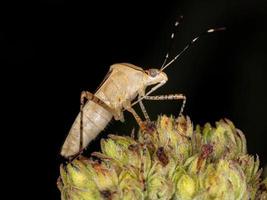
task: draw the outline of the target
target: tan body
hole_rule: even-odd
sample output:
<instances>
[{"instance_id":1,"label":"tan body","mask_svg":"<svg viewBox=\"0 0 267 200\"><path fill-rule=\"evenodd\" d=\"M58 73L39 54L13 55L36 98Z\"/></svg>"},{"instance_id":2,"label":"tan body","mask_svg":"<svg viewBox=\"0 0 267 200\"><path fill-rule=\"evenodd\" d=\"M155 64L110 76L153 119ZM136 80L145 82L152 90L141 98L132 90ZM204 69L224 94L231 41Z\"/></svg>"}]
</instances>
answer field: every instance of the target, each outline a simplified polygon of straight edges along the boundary
<instances>
[{"instance_id":1,"label":"tan body","mask_svg":"<svg viewBox=\"0 0 267 200\"><path fill-rule=\"evenodd\" d=\"M130 105L132 101L136 98L138 94L142 95L146 94L145 93L146 86L167 81L167 77L165 73L161 72L161 75L155 78L156 77L151 78L142 68L126 63L120 64L115 64L110 67L110 70L106 78L94 95L101 100L111 108L116 111L117 116L119 116L118 120L119 119L123 121L123 109ZM111 120L114 115L100 105L92 101L88 101L85 105L83 109L83 139L82 143L84 148L104 129ZM81 131L80 126L80 112L74 122L64 143L61 151L61 155L65 157L69 157L74 155L78 153L80 149L80 135Z\"/></svg>"},{"instance_id":2,"label":"tan body","mask_svg":"<svg viewBox=\"0 0 267 200\"><path fill-rule=\"evenodd\" d=\"M144 70L141 68L127 63L115 64L111 66L109 72L101 85L94 95L90 92L90 97L93 95L95 101L88 101L82 109L82 121L80 112L73 124L61 150L61 154L65 157L70 157L75 155L89 144L107 125L114 116L116 120L123 120L123 110L125 109L132 113L139 125L142 126L140 117L137 114L131 107L137 103L139 103L142 111L147 121L150 120L142 102L143 99L150 100L183 100L183 102L179 115L183 112L186 100L186 97L182 94L169 95L151 96L147 96L149 95L167 82L167 76L163 71L173 63L194 43L200 38L200 35L195 38L179 53L169 62L165 64L170 54L166 54L164 62L160 69L154 69ZM224 30L225 28L219 28L215 29L208 29L205 33L211 33ZM151 85L155 85L146 93L145 94L146 87ZM132 102L137 96L139 95L138 100L132 103ZM174 39L174 33L173 32L170 39ZM176 21L175 26L179 25Z\"/></svg>"}]
</instances>

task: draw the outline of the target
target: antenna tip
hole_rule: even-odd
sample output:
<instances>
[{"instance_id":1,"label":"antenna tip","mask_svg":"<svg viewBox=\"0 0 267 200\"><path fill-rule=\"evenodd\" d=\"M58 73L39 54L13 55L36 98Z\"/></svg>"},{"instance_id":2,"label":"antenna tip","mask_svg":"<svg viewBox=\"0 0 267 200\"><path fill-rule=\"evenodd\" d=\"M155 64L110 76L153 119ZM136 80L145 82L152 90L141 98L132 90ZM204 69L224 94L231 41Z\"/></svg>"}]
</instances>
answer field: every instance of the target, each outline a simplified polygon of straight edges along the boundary
<instances>
[{"instance_id":1,"label":"antenna tip","mask_svg":"<svg viewBox=\"0 0 267 200\"><path fill-rule=\"evenodd\" d=\"M219 27L221 28L216 28L215 31L225 31L226 29L226 27Z\"/></svg>"},{"instance_id":2,"label":"antenna tip","mask_svg":"<svg viewBox=\"0 0 267 200\"><path fill-rule=\"evenodd\" d=\"M226 30L226 27L219 27L221 28L216 28L207 30L207 33L217 32L218 31L222 31Z\"/></svg>"},{"instance_id":3,"label":"antenna tip","mask_svg":"<svg viewBox=\"0 0 267 200\"><path fill-rule=\"evenodd\" d=\"M176 21L175 24L175 26L178 26L180 22L183 18L183 15L180 15Z\"/></svg>"},{"instance_id":4,"label":"antenna tip","mask_svg":"<svg viewBox=\"0 0 267 200\"><path fill-rule=\"evenodd\" d=\"M193 43L200 37L197 37L193 39L191 43Z\"/></svg>"}]
</instances>

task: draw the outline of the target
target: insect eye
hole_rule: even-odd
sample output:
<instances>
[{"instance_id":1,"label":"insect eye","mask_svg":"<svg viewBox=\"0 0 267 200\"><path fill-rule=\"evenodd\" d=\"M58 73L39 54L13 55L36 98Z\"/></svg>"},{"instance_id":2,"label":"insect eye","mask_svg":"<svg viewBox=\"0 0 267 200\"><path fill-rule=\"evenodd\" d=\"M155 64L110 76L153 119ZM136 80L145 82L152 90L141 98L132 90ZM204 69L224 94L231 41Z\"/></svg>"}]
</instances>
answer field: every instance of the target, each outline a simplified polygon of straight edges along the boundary
<instances>
[{"instance_id":1,"label":"insect eye","mask_svg":"<svg viewBox=\"0 0 267 200\"><path fill-rule=\"evenodd\" d=\"M157 76L159 72L158 71L157 69L149 69L148 74L152 77L153 77Z\"/></svg>"}]
</instances>

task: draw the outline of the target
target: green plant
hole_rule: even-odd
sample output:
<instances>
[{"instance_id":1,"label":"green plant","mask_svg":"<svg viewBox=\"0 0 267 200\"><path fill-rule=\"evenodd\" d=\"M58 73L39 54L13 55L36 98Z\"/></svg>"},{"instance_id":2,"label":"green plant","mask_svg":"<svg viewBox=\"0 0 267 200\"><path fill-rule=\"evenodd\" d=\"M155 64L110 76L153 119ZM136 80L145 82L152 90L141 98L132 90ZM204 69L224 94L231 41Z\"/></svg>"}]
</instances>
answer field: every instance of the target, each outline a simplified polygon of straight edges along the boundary
<instances>
[{"instance_id":1,"label":"green plant","mask_svg":"<svg viewBox=\"0 0 267 200\"><path fill-rule=\"evenodd\" d=\"M147 199L151 200L158 199L166 200L170 199L179 200L223 199L227 200L262 199L267 199L267 179L261 181L260 176L262 170L259 170L259 158L247 154L246 141L244 134L231 123L227 118L216 122L215 127L208 123L203 126L196 126L194 129L189 117L180 117L176 119L172 117L160 116L156 122L147 125L146 130L139 131L137 139L127 136L123 136L109 135L108 139L101 139L101 149L102 153L94 152L91 158L80 157L65 165L61 165L60 170L60 177L58 180L58 187L61 192L61 199L64 200L120 199L127 200Z\"/></svg>"}]
</instances>

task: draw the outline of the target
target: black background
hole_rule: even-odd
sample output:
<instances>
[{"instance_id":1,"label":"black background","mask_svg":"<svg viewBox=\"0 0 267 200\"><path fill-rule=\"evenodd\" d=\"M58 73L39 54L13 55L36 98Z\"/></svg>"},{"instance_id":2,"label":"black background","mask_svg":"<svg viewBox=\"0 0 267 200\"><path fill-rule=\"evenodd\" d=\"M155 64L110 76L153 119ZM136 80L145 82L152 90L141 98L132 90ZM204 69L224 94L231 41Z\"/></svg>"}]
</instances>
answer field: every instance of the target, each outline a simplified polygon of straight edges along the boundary
<instances>
[{"instance_id":1,"label":"black background","mask_svg":"<svg viewBox=\"0 0 267 200\"><path fill-rule=\"evenodd\" d=\"M1 12L1 27L0 31L2 72L1 84L4 94L2 100L7 101L1 105L9 109L6 116L8 132L2 133L9 138L2 140L10 147L4 154L17 164L12 165L14 178L9 178L10 184L14 184L14 180L19 180L18 185L27 187L19 195L30 192L27 197L37 199L60 199L56 184L59 166L64 161L59 155L60 148L79 109L79 96L82 89L94 92L104 77L112 63L127 62L146 68L159 68L170 43L170 35L173 29L173 24L179 15L184 15L184 20L178 29L171 53L171 57L181 50L191 39L208 28L226 26L227 31L208 35L202 38L174 64L166 70L169 80L165 86L156 92L157 94L182 93L188 97L185 113L190 116L194 123L214 122L224 117L231 119L246 135L249 153L260 156L262 168L267 162L266 142L267 134L267 79L267 2L263 0L247 1L242 0L216 1L202 1L192 0L182 1L136 2L131 1L117 2L92 1L76 2L60 0L44 0L33 3L15 3L0 8L6 12ZM180 104L174 102L144 102L153 120L161 113L178 115ZM132 127L138 127L130 114L126 113L126 123L122 123L113 121L100 136L105 138L108 133L129 134ZM99 136L89 147L87 154L93 150L98 150ZM23 174L22 180L17 178ZM38 192L38 198L33 193ZM9 169L12 164L7 164Z\"/></svg>"}]
</instances>

